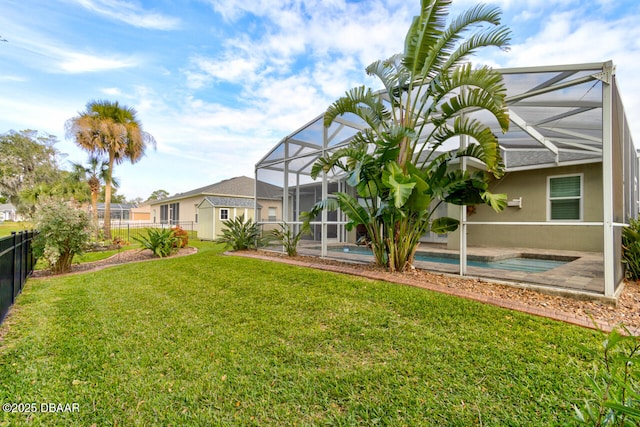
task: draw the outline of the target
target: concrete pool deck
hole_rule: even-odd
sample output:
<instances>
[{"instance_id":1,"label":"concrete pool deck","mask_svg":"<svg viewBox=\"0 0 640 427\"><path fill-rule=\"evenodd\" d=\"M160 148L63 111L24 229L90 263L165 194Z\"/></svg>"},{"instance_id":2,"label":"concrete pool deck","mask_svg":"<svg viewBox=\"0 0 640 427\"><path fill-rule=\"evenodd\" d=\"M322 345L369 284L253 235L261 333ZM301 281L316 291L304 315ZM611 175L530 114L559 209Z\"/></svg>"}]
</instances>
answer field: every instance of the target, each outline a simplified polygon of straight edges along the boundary
<instances>
[{"instance_id":1,"label":"concrete pool deck","mask_svg":"<svg viewBox=\"0 0 640 427\"><path fill-rule=\"evenodd\" d=\"M574 260L547 271L537 273L489 268L468 266L466 277L489 278L529 288L533 288L552 293L588 297L603 297L604 283L604 277L603 254L595 252L548 250L520 248L468 247L467 252L469 257L489 260L494 259L516 258L525 255L530 257L546 259L560 259L573 258ZM430 271L459 275L459 265L421 261L415 261L414 267ZM368 263L372 262L372 256L340 251L329 251L327 258L340 260L349 262ZM434 244L422 243L419 248L419 252L448 257L458 257L458 251L447 249L443 244ZM320 248L316 241L312 244L302 241L298 248L299 253L303 255L320 256ZM332 247L343 248L345 244L339 244Z\"/></svg>"}]
</instances>

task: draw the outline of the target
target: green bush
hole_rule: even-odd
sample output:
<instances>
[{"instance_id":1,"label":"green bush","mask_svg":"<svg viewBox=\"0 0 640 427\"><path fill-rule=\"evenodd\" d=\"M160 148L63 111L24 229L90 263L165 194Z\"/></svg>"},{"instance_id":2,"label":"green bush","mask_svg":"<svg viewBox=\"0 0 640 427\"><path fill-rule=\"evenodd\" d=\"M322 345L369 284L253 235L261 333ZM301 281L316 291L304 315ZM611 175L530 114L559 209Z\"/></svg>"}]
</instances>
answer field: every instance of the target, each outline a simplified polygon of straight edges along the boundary
<instances>
[{"instance_id":1,"label":"green bush","mask_svg":"<svg viewBox=\"0 0 640 427\"><path fill-rule=\"evenodd\" d=\"M310 233L310 228L309 223L303 223L300 227L299 231L296 233L291 225L285 223L280 225L280 229L275 229L271 231L271 236L281 243L290 257L297 255L297 247L302 235Z\"/></svg>"},{"instance_id":2,"label":"green bush","mask_svg":"<svg viewBox=\"0 0 640 427\"><path fill-rule=\"evenodd\" d=\"M72 203L53 199L48 199L36 206L35 217L36 228L39 232L33 243L33 253L36 258L43 259L54 274L64 273L70 271L74 255L81 255L89 243L91 236L90 221L86 212L80 209Z\"/></svg>"},{"instance_id":3,"label":"green bush","mask_svg":"<svg viewBox=\"0 0 640 427\"><path fill-rule=\"evenodd\" d=\"M640 280L640 221L638 220L631 219L629 227L624 227L622 231L622 241L623 249L622 260L626 267L626 277L633 280Z\"/></svg>"},{"instance_id":4,"label":"green bush","mask_svg":"<svg viewBox=\"0 0 640 427\"><path fill-rule=\"evenodd\" d=\"M268 240L262 236L261 227L250 218L245 222L244 214L234 219L223 221L224 226L223 235L215 240L216 243L221 243L228 247L230 247L234 250L241 250L254 249L260 246L264 246Z\"/></svg>"},{"instance_id":5,"label":"green bush","mask_svg":"<svg viewBox=\"0 0 640 427\"><path fill-rule=\"evenodd\" d=\"M582 409L574 406L576 418L580 423L591 426L613 426L620 427L640 425L640 337L634 336L627 330L623 328L623 333L616 328L603 339L599 364L595 366L594 374L587 377L587 384L592 392L592 398L586 400Z\"/></svg>"},{"instance_id":6,"label":"green bush","mask_svg":"<svg viewBox=\"0 0 640 427\"><path fill-rule=\"evenodd\" d=\"M132 237L132 238L142 245L143 249L148 249L152 251L155 256L162 257L168 256L177 251L182 241L181 238L176 235L173 229L147 229L147 236Z\"/></svg>"}]
</instances>

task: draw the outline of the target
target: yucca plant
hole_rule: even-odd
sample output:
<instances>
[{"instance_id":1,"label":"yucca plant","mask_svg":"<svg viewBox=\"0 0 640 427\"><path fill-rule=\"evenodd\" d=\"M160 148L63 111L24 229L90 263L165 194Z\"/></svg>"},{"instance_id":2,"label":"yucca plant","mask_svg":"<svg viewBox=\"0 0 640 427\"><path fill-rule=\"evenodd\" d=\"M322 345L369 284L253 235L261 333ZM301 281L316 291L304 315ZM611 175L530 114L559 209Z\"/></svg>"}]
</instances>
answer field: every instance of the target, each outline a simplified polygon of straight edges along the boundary
<instances>
[{"instance_id":1,"label":"yucca plant","mask_svg":"<svg viewBox=\"0 0 640 427\"><path fill-rule=\"evenodd\" d=\"M177 251L178 248L181 242L180 238L176 236L173 229L168 228L166 229L149 229L146 236L133 237L133 239L140 243L143 248L151 250L156 257L166 257Z\"/></svg>"},{"instance_id":2,"label":"yucca plant","mask_svg":"<svg viewBox=\"0 0 640 427\"><path fill-rule=\"evenodd\" d=\"M266 240L262 235L260 226L251 219L245 221L244 214L233 219L222 221L225 227L222 232L222 236L214 240L216 243L220 243L232 248L234 250L241 250L254 249L265 244Z\"/></svg>"},{"instance_id":3,"label":"yucca plant","mask_svg":"<svg viewBox=\"0 0 640 427\"><path fill-rule=\"evenodd\" d=\"M280 224L279 223L280 229L275 229L270 232L273 238L282 244L289 257L298 255L297 248L299 243L304 234L310 234L310 225L308 221L299 226L298 232L294 230L296 228L285 222L286 223Z\"/></svg>"},{"instance_id":4,"label":"yucca plant","mask_svg":"<svg viewBox=\"0 0 640 427\"><path fill-rule=\"evenodd\" d=\"M332 104L325 113L324 122L326 128L343 114L355 114L369 126L355 135L350 145L318 160L312 169L312 178L333 170L347 175L347 184L354 188L357 198L347 192L335 194L335 199L324 200L314 207L312 214L322 209L340 209L349 217L348 230L360 224L366 227L377 263L401 271L411 266L421 236L430 230L440 234L456 230L460 221L449 217L433 218L439 203L462 205L487 204L497 211L506 207L506 195L491 194L488 190L490 177L498 178L504 173L497 138L488 126L464 112L482 111L493 117L504 133L508 129L509 121L505 100L506 90L501 74L487 66L472 68L467 58L481 48L495 46L504 49L508 46L510 31L500 24L501 12L499 8L482 5L475 6L447 24L451 0L422 0L420 15L415 17L406 36L404 53L373 63L366 68L367 73L378 78L386 89L385 93L377 93L365 87L354 88ZM450 167L452 162L465 157L476 158L485 165L485 170L472 172ZM446 141L460 137L469 137L471 144L456 151L439 151Z\"/></svg>"}]
</instances>

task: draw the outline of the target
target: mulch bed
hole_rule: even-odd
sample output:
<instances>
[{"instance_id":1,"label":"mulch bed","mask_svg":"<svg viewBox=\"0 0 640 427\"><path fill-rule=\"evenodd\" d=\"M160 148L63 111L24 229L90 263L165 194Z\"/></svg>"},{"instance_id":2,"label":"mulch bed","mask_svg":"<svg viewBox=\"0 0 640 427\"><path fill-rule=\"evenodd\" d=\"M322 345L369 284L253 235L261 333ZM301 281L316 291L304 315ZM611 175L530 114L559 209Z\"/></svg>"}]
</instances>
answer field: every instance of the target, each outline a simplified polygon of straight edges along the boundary
<instances>
[{"instance_id":1,"label":"mulch bed","mask_svg":"<svg viewBox=\"0 0 640 427\"><path fill-rule=\"evenodd\" d=\"M69 273L56 275L56 277L62 276L70 274L74 274L91 271L97 271L110 266L127 263L158 260L162 258L157 257L149 250L137 250L124 250L108 258L101 260L92 262L73 264ZM197 252L197 248L193 247L179 248L178 252L162 259L170 258L189 255ZM30 278L49 277L53 276L49 270L35 270Z\"/></svg>"}]
</instances>

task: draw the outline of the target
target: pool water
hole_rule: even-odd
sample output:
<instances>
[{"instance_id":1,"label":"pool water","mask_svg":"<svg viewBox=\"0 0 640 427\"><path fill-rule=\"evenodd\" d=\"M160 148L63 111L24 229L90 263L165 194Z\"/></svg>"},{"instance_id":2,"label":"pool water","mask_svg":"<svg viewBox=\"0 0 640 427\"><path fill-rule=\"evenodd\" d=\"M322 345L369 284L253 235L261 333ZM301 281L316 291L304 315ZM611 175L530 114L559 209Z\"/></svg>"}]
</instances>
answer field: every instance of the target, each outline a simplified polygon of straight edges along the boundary
<instances>
[{"instance_id":1,"label":"pool water","mask_svg":"<svg viewBox=\"0 0 640 427\"><path fill-rule=\"evenodd\" d=\"M530 258L516 257L502 260L492 261L467 260L467 265L471 267L489 268L516 271L530 272L531 273L544 272L566 264L566 261L562 261ZM455 264L459 264L458 258L435 257L416 254L415 260L438 263Z\"/></svg>"},{"instance_id":2,"label":"pool water","mask_svg":"<svg viewBox=\"0 0 640 427\"><path fill-rule=\"evenodd\" d=\"M470 267L475 267L527 272L532 273L544 272L560 266L565 265L567 261L519 257L493 261L481 261L468 259L466 264ZM459 258L439 257L431 255L421 254L418 252L415 256L415 260L419 261L457 265L459 264ZM362 255L372 255L371 250L361 247L350 247L348 248L330 248L329 251L336 251L352 253Z\"/></svg>"}]
</instances>

